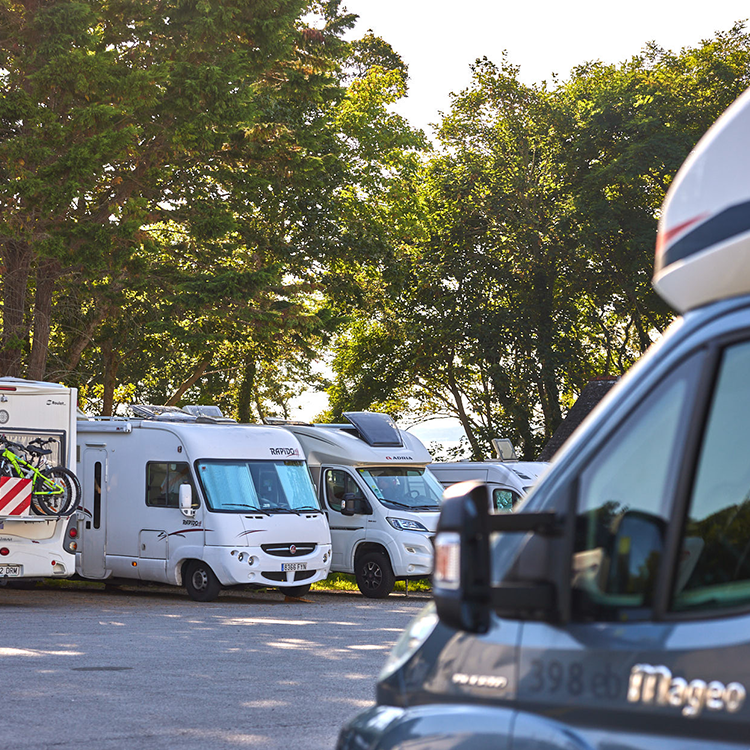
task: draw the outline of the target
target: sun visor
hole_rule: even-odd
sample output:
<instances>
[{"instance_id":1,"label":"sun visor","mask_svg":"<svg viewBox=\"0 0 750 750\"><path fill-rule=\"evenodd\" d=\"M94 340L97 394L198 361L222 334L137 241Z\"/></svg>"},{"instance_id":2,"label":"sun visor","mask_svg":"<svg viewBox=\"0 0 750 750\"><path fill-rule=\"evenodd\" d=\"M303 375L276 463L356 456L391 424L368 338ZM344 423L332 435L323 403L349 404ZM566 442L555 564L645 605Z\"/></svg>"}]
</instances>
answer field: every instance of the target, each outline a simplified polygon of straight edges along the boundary
<instances>
[{"instance_id":1,"label":"sun visor","mask_svg":"<svg viewBox=\"0 0 750 750\"><path fill-rule=\"evenodd\" d=\"M663 203L657 239L653 285L657 292L680 313L717 300L750 293L750 89L733 103L701 139L678 172Z\"/></svg>"}]
</instances>

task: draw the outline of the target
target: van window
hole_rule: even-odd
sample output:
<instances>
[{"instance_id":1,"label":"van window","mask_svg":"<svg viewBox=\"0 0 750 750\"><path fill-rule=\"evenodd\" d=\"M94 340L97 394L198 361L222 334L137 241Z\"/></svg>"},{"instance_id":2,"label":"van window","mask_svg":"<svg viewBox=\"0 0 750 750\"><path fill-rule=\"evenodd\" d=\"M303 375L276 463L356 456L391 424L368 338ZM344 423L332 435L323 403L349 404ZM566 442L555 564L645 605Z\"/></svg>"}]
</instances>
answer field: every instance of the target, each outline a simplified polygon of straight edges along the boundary
<instances>
[{"instance_id":1,"label":"van window","mask_svg":"<svg viewBox=\"0 0 750 750\"><path fill-rule=\"evenodd\" d=\"M750 341L727 348L724 352L705 431L692 492L674 587L673 606L675 610L701 610L750 604L750 461L748 447L750 443Z\"/></svg>"},{"instance_id":2,"label":"van window","mask_svg":"<svg viewBox=\"0 0 750 750\"><path fill-rule=\"evenodd\" d=\"M665 528L670 515L672 487L678 468L682 439L689 416L692 386L700 370L696 354L661 382L602 447L580 476L575 550L572 568L573 603L576 615L583 618L612 619L623 608L641 608L649 606L648 598L661 555Z\"/></svg>"},{"instance_id":3,"label":"van window","mask_svg":"<svg viewBox=\"0 0 750 750\"><path fill-rule=\"evenodd\" d=\"M147 506L179 508L179 487L183 484L189 484L192 489L193 500L192 507L199 507L198 497L191 477L188 462L149 462L146 467L147 477L147 485L146 502Z\"/></svg>"},{"instance_id":4,"label":"van window","mask_svg":"<svg viewBox=\"0 0 750 750\"><path fill-rule=\"evenodd\" d=\"M504 512L507 511L511 511L518 502L520 498L518 494L509 489L495 488L492 493L492 506L494 511Z\"/></svg>"},{"instance_id":5,"label":"van window","mask_svg":"<svg viewBox=\"0 0 750 750\"><path fill-rule=\"evenodd\" d=\"M356 500L365 496L353 477L347 472L343 470L327 470L325 476L325 488L326 500L330 508L340 512L341 508L341 502L345 494L353 494Z\"/></svg>"}]
</instances>

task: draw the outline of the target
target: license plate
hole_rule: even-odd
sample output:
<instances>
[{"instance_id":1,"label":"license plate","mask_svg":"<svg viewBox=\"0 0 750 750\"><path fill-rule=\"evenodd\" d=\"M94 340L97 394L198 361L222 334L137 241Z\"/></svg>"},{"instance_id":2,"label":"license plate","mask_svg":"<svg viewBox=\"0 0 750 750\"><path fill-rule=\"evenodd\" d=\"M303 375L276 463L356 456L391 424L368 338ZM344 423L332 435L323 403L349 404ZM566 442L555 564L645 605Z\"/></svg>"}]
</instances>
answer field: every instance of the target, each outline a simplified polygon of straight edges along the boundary
<instances>
[{"instance_id":1,"label":"license plate","mask_svg":"<svg viewBox=\"0 0 750 750\"><path fill-rule=\"evenodd\" d=\"M22 572L22 565L0 565L0 577L20 577Z\"/></svg>"},{"instance_id":2,"label":"license plate","mask_svg":"<svg viewBox=\"0 0 750 750\"><path fill-rule=\"evenodd\" d=\"M307 570L307 562L297 562L295 563L282 563L282 571L288 571Z\"/></svg>"}]
</instances>

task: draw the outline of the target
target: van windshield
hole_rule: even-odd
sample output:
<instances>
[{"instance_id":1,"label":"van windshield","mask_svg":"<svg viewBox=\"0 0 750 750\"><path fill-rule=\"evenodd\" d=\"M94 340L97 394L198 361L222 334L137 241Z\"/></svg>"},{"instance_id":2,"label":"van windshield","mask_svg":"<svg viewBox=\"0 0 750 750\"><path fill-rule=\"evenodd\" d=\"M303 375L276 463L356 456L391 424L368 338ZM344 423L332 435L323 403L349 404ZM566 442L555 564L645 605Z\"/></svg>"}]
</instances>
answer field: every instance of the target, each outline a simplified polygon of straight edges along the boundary
<instances>
[{"instance_id":1,"label":"van windshield","mask_svg":"<svg viewBox=\"0 0 750 750\"><path fill-rule=\"evenodd\" d=\"M320 510L307 466L303 461L206 460L196 462L197 473L209 507L213 511L233 513L261 512L272 513L291 513Z\"/></svg>"},{"instance_id":2,"label":"van windshield","mask_svg":"<svg viewBox=\"0 0 750 750\"><path fill-rule=\"evenodd\" d=\"M391 508L406 508L412 510L439 510L442 498L443 488L429 470L419 467L388 466L390 467L359 469L360 474L377 499L384 505Z\"/></svg>"}]
</instances>

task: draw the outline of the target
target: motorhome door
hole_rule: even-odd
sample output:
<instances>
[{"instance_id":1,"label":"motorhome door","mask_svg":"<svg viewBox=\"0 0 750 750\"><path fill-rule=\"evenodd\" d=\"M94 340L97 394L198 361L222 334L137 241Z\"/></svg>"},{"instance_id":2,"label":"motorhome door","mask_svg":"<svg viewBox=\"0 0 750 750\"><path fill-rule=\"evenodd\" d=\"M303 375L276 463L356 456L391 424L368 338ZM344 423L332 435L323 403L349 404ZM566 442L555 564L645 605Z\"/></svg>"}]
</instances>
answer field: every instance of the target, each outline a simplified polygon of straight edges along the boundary
<instances>
[{"instance_id":1,"label":"motorhome door","mask_svg":"<svg viewBox=\"0 0 750 750\"><path fill-rule=\"evenodd\" d=\"M106 531L105 517L106 509L106 479L107 451L103 448L85 447L82 459L82 474L79 478L82 484L83 500L79 512L82 516L80 546L78 562L78 572L83 576L89 578L104 578L106 573L105 561Z\"/></svg>"},{"instance_id":2,"label":"motorhome door","mask_svg":"<svg viewBox=\"0 0 750 750\"><path fill-rule=\"evenodd\" d=\"M323 469L321 489L323 503L329 522L332 546L332 569L344 572L353 568L353 551L357 544L365 538L365 532L368 516L359 514L348 516L341 514L341 502L347 494L366 501L364 492L348 469L332 467Z\"/></svg>"}]
</instances>

